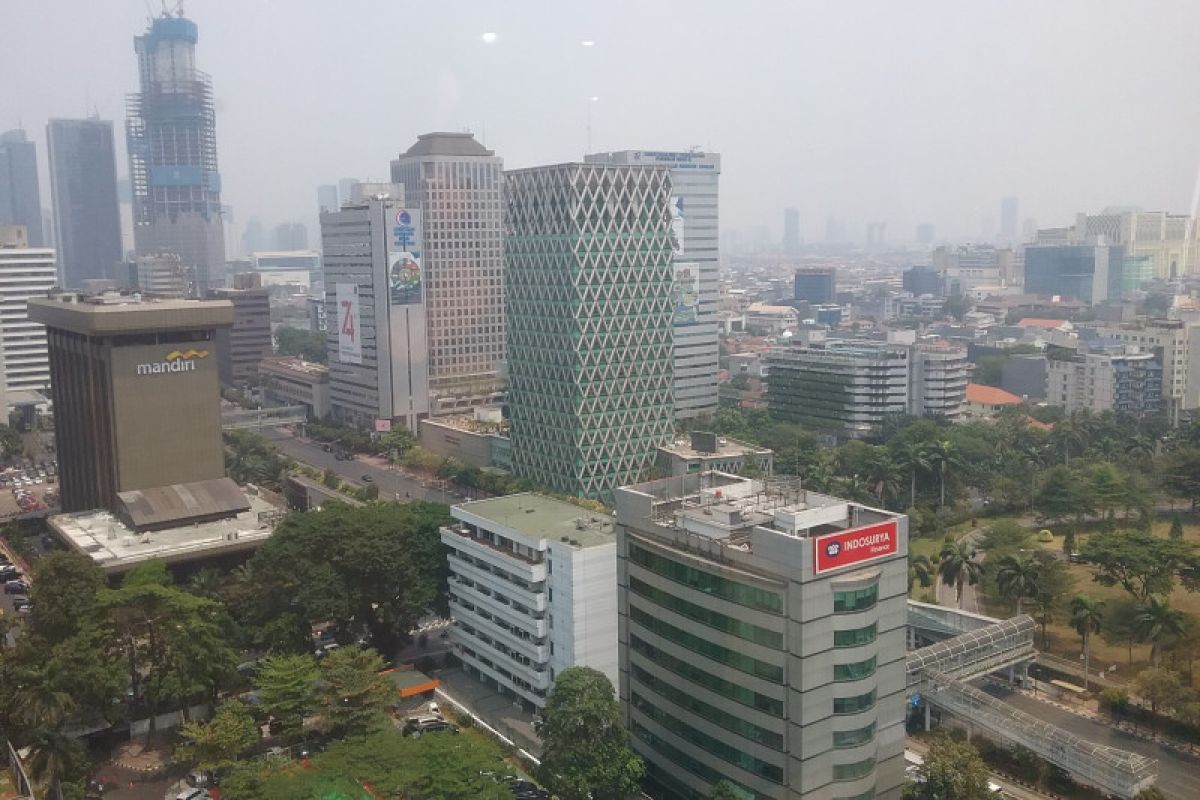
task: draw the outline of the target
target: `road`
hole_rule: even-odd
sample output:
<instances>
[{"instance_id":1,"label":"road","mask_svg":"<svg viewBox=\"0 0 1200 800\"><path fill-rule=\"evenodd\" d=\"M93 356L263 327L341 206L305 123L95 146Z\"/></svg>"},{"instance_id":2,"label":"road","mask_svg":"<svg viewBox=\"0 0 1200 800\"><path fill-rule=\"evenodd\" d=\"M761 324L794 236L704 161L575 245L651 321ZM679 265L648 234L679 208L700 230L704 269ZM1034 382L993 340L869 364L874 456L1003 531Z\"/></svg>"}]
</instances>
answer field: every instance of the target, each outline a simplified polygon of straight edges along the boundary
<instances>
[{"instance_id":1,"label":"road","mask_svg":"<svg viewBox=\"0 0 1200 800\"><path fill-rule=\"evenodd\" d=\"M1159 774L1157 785L1172 800L1191 800L1200 797L1200 758L1196 758L1118 730L1009 689L989 683L981 688L1019 709L1097 744L1111 746L1157 759Z\"/></svg>"},{"instance_id":2,"label":"road","mask_svg":"<svg viewBox=\"0 0 1200 800\"><path fill-rule=\"evenodd\" d=\"M447 504L460 503L464 498L456 494L433 487L424 486L420 480L391 469L377 466L355 458L349 461L338 460L332 452L325 452L321 443L299 437L285 429L264 428L260 431L255 431L271 442L283 453L292 458L321 470L331 469L344 480L357 486L364 486L363 475L370 475L374 483L379 486L381 499L418 499Z\"/></svg>"}]
</instances>

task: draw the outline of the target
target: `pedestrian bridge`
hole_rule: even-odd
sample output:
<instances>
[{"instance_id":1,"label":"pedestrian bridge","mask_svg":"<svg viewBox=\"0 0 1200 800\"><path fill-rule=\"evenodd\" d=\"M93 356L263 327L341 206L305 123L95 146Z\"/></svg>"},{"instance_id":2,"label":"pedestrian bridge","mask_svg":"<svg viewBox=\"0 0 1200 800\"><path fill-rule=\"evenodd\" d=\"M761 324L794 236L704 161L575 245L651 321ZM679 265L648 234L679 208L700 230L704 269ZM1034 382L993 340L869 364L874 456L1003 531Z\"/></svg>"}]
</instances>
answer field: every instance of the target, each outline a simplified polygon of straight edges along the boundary
<instances>
[{"instance_id":1,"label":"pedestrian bridge","mask_svg":"<svg viewBox=\"0 0 1200 800\"><path fill-rule=\"evenodd\" d=\"M259 429L267 427L278 427L304 423L307 419L307 408L303 405L294 405L262 408L258 409L239 409L222 411L222 429L227 430Z\"/></svg>"},{"instance_id":2,"label":"pedestrian bridge","mask_svg":"<svg viewBox=\"0 0 1200 800\"><path fill-rule=\"evenodd\" d=\"M1037 656L1032 643L1037 624L1028 614L1002 620L909 601L909 642L934 642L910 651L907 660L907 682L910 693L926 702L926 725L931 704L966 721L970 729L977 729L998 740L1019 744L1070 773L1075 779L1117 797L1128 799L1155 782L1157 762L1151 758L1093 743L1017 709L967 683L972 679L1001 670L1022 670Z\"/></svg>"}]
</instances>

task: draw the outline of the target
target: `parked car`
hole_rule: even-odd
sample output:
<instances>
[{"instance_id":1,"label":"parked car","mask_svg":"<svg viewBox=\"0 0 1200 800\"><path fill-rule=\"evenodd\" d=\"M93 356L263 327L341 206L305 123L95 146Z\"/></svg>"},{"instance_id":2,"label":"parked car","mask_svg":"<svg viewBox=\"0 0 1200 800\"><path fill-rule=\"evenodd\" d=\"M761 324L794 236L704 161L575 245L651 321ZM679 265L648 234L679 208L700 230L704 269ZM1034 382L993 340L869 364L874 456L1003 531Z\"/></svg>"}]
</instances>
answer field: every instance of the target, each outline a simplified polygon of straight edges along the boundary
<instances>
[{"instance_id":1,"label":"parked car","mask_svg":"<svg viewBox=\"0 0 1200 800\"><path fill-rule=\"evenodd\" d=\"M364 474L361 478L363 482L370 483L374 481L373 477L368 474Z\"/></svg>"},{"instance_id":2,"label":"parked car","mask_svg":"<svg viewBox=\"0 0 1200 800\"><path fill-rule=\"evenodd\" d=\"M196 787L192 787L180 792L174 800L211 800L211 796L206 789Z\"/></svg>"},{"instance_id":3,"label":"parked car","mask_svg":"<svg viewBox=\"0 0 1200 800\"><path fill-rule=\"evenodd\" d=\"M28 584L22 580L10 580L5 583L4 593L8 595L27 595L30 588Z\"/></svg>"},{"instance_id":4,"label":"parked car","mask_svg":"<svg viewBox=\"0 0 1200 800\"><path fill-rule=\"evenodd\" d=\"M194 770L186 776L186 782L189 787L205 789L218 785L216 774L211 771L203 770Z\"/></svg>"}]
</instances>

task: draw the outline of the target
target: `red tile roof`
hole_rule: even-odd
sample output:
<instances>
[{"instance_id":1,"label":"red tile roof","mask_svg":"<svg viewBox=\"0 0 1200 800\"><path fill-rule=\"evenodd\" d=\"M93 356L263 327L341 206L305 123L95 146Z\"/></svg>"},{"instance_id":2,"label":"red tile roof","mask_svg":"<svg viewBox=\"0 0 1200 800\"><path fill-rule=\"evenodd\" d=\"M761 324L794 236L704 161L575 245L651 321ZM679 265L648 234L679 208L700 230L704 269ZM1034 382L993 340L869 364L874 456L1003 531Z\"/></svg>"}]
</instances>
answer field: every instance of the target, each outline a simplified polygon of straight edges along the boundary
<instances>
[{"instance_id":1,"label":"red tile roof","mask_svg":"<svg viewBox=\"0 0 1200 800\"><path fill-rule=\"evenodd\" d=\"M968 383L966 387L966 402L984 405L1007 405L1018 404L1022 402L1022 398L1014 394L998 388L981 384Z\"/></svg>"}]
</instances>

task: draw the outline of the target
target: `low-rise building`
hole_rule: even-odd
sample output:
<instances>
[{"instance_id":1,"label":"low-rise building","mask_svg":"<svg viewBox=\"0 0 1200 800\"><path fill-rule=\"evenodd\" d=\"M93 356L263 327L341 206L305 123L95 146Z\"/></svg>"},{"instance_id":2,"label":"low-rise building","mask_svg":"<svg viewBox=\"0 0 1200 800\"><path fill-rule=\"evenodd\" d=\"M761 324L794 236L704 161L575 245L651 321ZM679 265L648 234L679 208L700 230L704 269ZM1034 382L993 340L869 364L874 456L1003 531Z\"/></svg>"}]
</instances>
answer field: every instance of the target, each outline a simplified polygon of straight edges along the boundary
<instances>
[{"instance_id":1,"label":"low-rise building","mask_svg":"<svg viewBox=\"0 0 1200 800\"><path fill-rule=\"evenodd\" d=\"M1107 351L1082 353L1069 360L1049 359L1048 364L1047 387L1047 403L1062 406L1068 413L1086 409L1094 412L1111 411L1141 417L1158 415L1162 409L1162 365L1153 353Z\"/></svg>"},{"instance_id":2,"label":"low-rise building","mask_svg":"<svg viewBox=\"0 0 1200 800\"><path fill-rule=\"evenodd\" d=\"M508 470L511 466L511 441L508 435L508 423L503 419L500 408L478 408L472 414L422 419L419 424L419 437L422 447L444 458L452 458L464 464L482 469L492 467Z\"/></svg>"},{"instance_id":3,"label":"low-rise building","mask_svg":"<svg viewBox=\"0 0 1200 800\"><path fill-rule=\"evenodd\" d=\"M962 418L978 418L989 419L995 417L1003 408L1021 404L1023 398L999 388L982 384L968 383L966 387L964 404L962 410Z\"/></svg>"},{"instance_id":4,"label":"low-rise building","mask_svg":"<svg viewBox=\"0 0 1200 800\"><path fill-rule=\"evenodd\" d=\"M790 328L794 328L799 322L798 312L792 306L772 305L764 303L751 303L745 313L745 329L757 335L777 335Z\"/></svg>"},{"instance_id":5,"label":"low-rise building","mask_svg":"<svg viewBox=\"0 0 1200 800\"><path fill-rule=\"evenodd\" d=\"M324 365L306 361L295 357L275 357L263 359L258 365L264 394L269 402L284 405L305 405L310 418L320 420L328 416L330 411L329 369Z\"/></svg>"},{"instance_id":6,"label":"low-rise building","mask_svg":"<svg viewBox=\"0 0 1200 800\"><path fill-rule=\"evenodd\" d=\"M657 468L662 475L678 476L713 471L735 474L749 472L760 475L770 475L773 471L773 450L709 432L692 431L688 438L680 438L669 444L658 447ZM745 470L748 462L752 465L751 470Z\"/></svg>"},{"instance_id":7,"label":"low-rise building","mask_svg":"<svg viewBox=\"0 0 1200 800\"><path fill-rule=\"evenodd\" d=\"M616 545L612 517L542 495L525 493L454 505L451 509L452 523L441 529L441 541L448 551L450 611L455 621L448 634L454 652L468 672L530 710L540 710L557 675L569 666L587 666L601 671L617 687L617 600Z\"/></svg>"}]
</instances>

